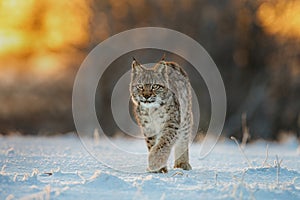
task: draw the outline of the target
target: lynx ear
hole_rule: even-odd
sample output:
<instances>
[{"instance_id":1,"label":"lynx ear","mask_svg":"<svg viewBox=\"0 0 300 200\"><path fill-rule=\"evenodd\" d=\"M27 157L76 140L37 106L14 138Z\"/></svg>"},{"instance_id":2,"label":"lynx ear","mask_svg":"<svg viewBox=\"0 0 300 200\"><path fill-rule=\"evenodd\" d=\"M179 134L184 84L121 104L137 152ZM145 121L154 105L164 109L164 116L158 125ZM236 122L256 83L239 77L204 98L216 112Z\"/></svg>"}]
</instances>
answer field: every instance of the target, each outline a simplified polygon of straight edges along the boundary
<instances>
[{"instance_id":1,"label":"lynx ear","mask_svg":"<svg viewBox=\"0 0 300 200\"><path fill-rule=\"evenodd\" d=\"M161 61L157 63L154 67L155 72L156 72L161 75L163 83L164 81L165 83L165 84L168 88L168 83L169 79L168 77L167 66L165 61Z\"/></svg>"},{"instance_id":2,"label":"lynx ear","mask_svg":"<svg viewBox=\"0 0 300 200\"><path fill-rule=\"evenodd\" d=\"M144 70L143 66L133 57L132 67L132 71L136 73L141 72Z\"/></svg>"},{"instance_id":3,"label":"lynx ear","mask_svg":"<svg viewBox=\"0 0 300 200\"><path fill-rule=\"evenodd\" d=\"M154 70L155 68L155 71L164 75L166 74L167 66L165 62L164 61L160 61L160 62L156 64Z\"/></svg>"}]
</instances>

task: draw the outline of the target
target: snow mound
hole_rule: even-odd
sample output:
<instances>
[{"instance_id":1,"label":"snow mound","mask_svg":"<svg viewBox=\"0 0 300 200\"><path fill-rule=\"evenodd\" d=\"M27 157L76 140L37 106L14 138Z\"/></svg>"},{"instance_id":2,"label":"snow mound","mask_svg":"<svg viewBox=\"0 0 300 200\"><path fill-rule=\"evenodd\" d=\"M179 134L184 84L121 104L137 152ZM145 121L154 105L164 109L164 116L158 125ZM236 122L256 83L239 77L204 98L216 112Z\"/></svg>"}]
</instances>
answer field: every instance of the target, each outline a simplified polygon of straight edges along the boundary
<instances>
[{"instance_id":1,"label":"snow mound","mask_svg":"<svg viewBox=\"0 0 300 200\"><path fill-rule=\"evenodd\" d=\"M97 170L93 175L93 176L88 179L87 179L86 183L85 183L87 187L97 187L102 189L111 190L115 190L116 188L121 189L128 189L132 188L132 186L126 182L116 176L106 173L104 173L100 171Z\"/></svg>"}]
</instances>

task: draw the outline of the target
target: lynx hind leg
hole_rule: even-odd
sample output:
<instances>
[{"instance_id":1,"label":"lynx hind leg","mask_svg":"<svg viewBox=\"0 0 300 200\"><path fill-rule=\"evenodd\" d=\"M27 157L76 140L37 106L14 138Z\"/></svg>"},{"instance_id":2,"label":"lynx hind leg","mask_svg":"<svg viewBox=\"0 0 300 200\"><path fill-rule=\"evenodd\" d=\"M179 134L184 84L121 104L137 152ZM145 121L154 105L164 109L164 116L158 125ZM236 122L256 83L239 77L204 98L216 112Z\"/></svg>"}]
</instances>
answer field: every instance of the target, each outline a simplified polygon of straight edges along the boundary
<instances>
[{"instance_id":1,"label":"lynx hind leg","mask_svg":"<svg viewBox=\"0 0 300 200\"><path fill-rule=\"evenodd\" d=\"M189 138L187 137L183 137L185 138L179 138L175 145L175 161L174 168L180 168L184 170L191 170L192 168L190 164L189 163Z\"/></svg>"}]
</instances>

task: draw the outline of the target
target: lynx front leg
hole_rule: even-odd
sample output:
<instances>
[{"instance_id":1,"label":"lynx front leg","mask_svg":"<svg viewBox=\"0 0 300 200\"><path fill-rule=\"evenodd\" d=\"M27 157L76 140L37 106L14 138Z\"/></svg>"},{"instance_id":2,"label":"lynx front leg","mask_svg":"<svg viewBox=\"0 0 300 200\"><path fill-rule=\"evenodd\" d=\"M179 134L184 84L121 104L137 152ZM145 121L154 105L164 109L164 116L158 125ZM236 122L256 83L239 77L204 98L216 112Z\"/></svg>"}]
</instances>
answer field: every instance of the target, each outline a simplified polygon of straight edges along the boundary
<instances>
[{"instance_id":1,"label":"lynx front leg","mask_svg":"<svg viewBox=\"0 0 300 200\"><path fill-rule=\"evenodd\" d=\"M175 161L174 168L181 168L184 170L191 170L192 168L190 164L189 163L189 141L188 137L183 137L185 138L181 138L176 142L175 147Z\"/></svg>"},{"instance_id":2,"label":"lynx front leg","mask_svg":"<svg viewBox=\"0 0 300 200\"><path fill-rule=\"evenodd\" d=\"M166 173L167 171L167 166L166 168L167 163L171 150L171 149L174 144L176 140L176 131L174 130L166 130L159 139L156 145L152 147L151 151L150 149L148 160L149 164L148 171L158 173L156 172L162 173Z\"/></svg>"},{"instance_id":3,"label":"lynx front leg","mask_svg":"<svg viewBox=\"0 0 300 200\"><path fill-rule=\"evenodd\" d=\"M153 136L149 137L145 137L145 139L147 146L149 153L150 151L155 144L156 142L156 136Z\"/></svg>"}]
</instances>

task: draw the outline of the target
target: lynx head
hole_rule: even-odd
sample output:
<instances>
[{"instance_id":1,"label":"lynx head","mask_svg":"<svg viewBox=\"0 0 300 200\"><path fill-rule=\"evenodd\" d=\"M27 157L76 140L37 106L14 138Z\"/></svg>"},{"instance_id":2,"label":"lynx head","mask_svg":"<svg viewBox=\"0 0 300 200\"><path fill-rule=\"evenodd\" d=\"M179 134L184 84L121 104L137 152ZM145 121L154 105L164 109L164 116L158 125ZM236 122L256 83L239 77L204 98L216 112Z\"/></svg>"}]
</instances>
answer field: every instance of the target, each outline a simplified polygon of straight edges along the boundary
<instances>
[{"instance_id":1,"label":"lynx head","mask_svg":"<svg viewBox=\"0 0 300 200\"><path fill-rule=\"evenodd\" d=\"M150 108L153 107L158 107L164 104L166 100L168 91L168 83L167 78L166 67L165 62L161 61L151 68L147 68L143 66L134 59L132 66L131 78L130 89L131 97L134 104L139 105Z\"/></svg>"}]
</instances>

